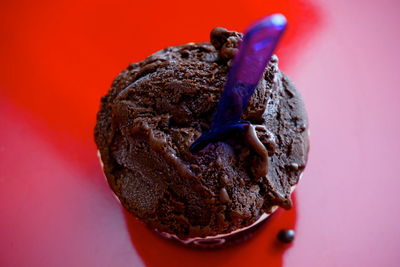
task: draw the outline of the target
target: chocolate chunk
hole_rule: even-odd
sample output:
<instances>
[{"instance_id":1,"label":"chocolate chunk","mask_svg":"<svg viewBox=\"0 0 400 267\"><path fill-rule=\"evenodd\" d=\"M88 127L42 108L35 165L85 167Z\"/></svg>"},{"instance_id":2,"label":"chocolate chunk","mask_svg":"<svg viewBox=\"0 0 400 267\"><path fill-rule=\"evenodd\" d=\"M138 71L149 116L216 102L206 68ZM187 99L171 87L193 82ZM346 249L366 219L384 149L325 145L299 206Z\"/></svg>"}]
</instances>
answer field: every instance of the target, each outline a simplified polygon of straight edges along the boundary
<instances>
[{"instance_id":1,"label":"chocolate chunk","mask_svg":"<svg viewBox=\"0 0 400 267\"><path fill-rule=\"evenodd\" d=\"M299 169L299 165L296 163L291 163L289 166L292 170L297 171Z\"/></svg>"},{"instance_id":2,"label":"chocolate chunk","mask_svg":"<svg viewBox=\"0 0 400 267\"><path fill-rule=\"evenodd\" d=\"M221 203L226 203L231 202L231 200L225 188L222 188L220 191L220 199Z\"/></svg>"},{"instance_id":3,"label":"chocolate chunk","mask_svg":"<svg viewBox=\"0 0 400 267\"><path fill-rule=\"evenodd\" d=\"M242 37L242 34L233 31L229 31L223 28L217 27L212 30L210 34L211 43L219 53L220 59L225 62L233 58L237 52L238 47Z\"/></svg>"},{"instance_id":4,"label":"chocolate chunk","mask_svg":"<svg viewBox=\"0 0 400 267\"><path fill-rule=\"evenodd\" d=\"M281 230L278 234L277 237L279 241L285 243L289 243L293 242L294 238L295 238L295 234L294 230L290 229L283 229L285 230Z\"/></svg>"},{"instance_id":5,"label":"chocolate chunk","mask_svg":"<svg viewBox=\"0 0 400 267\"><path fill-rule=\"evenodd\" d=\"M227 185L229 184L229 179L227 175L226 174L222 174L224 175L221 175L221 183L226 186Z\"/></svg>"}]
</instances>

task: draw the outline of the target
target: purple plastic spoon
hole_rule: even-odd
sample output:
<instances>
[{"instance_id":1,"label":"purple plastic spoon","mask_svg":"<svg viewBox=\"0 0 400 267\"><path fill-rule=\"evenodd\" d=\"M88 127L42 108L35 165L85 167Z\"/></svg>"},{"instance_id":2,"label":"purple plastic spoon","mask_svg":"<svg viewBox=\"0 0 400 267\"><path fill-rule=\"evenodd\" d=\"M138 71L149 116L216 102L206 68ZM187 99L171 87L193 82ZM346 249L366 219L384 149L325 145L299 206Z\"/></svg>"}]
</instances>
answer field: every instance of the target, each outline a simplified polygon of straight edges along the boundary
<instances>
[{"instance_id":1,"label":"purple plastic spoon","mask_svg":"<svg viewBox=\"0 0 400 267\"><path fill-rule=\"evenodd\" d=\"M240 118L247 106L250 99L253 94L258 83L286 27L286 18L280 14L273 14L262 19L254 24L247 30L239 47L238 52L235 57L228 75L228 79L226 83L211 124L211 129L203 132L201 136L189 147L192 153L198 152L210 143L221 141L236 133L243 132L250 123L245 121L240 121Z\"/></svg>"}]
</instances>

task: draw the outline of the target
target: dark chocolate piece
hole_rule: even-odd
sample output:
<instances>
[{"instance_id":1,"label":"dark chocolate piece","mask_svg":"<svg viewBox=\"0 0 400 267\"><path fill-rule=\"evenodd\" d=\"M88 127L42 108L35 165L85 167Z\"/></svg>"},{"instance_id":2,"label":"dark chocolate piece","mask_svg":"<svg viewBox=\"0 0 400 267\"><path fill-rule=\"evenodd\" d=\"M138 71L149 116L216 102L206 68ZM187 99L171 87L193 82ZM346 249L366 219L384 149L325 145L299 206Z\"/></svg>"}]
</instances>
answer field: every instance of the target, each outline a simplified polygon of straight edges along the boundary
<instances>
[{"instance_id":1,"label":"dark chocolate piece","mask_svg":"<svg viewBox=\"0 0 400 267\"><path fill-rule=\"evenodd\" d=\"M289 243L293 242L295 237L295 233L294 230L290 229L283 229L285 230L281 230L278 234L277 237L279 241L285 243Z\"/></svg>"}]
</instances>

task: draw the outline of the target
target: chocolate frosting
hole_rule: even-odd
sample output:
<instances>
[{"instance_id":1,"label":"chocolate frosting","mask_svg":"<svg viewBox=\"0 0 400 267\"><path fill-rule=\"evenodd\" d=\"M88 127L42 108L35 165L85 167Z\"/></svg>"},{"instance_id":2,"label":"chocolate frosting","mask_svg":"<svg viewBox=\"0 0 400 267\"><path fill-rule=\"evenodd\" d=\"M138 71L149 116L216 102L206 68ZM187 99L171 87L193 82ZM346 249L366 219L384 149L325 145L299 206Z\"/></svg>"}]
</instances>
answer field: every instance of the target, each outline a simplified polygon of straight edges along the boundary
<instances>
[{"instance_id":1,"label":"chocolate frosting","mask_svg":"<svg viewBox=\"0 0 400 267\"><path fill-rule=\"evenodd\" d=\"M243 136L233 136L226 141L209 145L199 153L191 154L188 147L209 127L229 70L229 65L237 50L242 34L217 27L210 33L211 43L192 43L180 46L166 48L137 63L133 63L115 79L109 92L102 100L95 129L95 138L104 166L104 171L112 189L127 209L150 226L159 230L174 234L181 238L210 236L230 232L252 224L264 212L270 212L273 206L291 207L290 193L292 186L296 185L306 164L308 151L307 118L301 97L288 78L278 68L277 56L272 57L242 119L252 122Z\"/></svg>"}]
</instances>

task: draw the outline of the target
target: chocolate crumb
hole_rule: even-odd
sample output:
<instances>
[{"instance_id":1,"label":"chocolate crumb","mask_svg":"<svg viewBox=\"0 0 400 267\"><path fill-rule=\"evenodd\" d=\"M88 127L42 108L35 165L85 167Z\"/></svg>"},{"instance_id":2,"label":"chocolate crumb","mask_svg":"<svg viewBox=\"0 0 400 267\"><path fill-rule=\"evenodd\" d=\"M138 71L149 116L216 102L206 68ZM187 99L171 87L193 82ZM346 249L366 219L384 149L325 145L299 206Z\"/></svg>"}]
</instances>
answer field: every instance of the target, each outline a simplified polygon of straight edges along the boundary
<instances>
[{"instance_id":1,"label":"chocolate crumb","mask_svg":"<svg viewBox=\"0 0 400 267\"><path fill-rule=\"evenodd\" d=\"M224 173L221 177L221 183L226 186L227 184L228 186L229 180L229 179L227 175L225 174Z\"/></svg>"}]
</instances>

